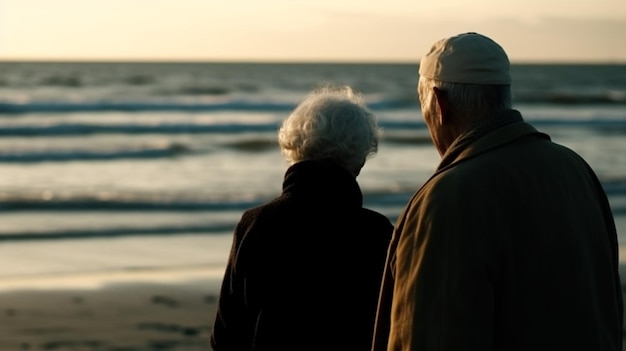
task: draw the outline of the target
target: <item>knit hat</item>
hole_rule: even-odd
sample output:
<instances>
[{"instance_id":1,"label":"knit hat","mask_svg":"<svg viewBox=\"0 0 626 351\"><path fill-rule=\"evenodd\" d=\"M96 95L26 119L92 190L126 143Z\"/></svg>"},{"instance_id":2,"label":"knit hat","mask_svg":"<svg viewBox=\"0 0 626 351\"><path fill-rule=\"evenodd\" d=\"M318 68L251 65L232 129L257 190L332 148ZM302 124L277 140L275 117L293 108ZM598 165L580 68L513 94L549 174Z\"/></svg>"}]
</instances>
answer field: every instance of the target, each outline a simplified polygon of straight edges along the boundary
<instances>
[{"instance_id":1,"label":"knit hat","mask_svg":"<svg viewBox=\"0 0 626 351\"><path fill-rule=\"evenodd\" d=\"M506 85L511 84L510 63L506 53L501 46L491 39L475 32L468 32L437 41L420 61L419 68L419 74L424 77L450 83L478 84L489 85Z\"/></svg>"}]
</instances>

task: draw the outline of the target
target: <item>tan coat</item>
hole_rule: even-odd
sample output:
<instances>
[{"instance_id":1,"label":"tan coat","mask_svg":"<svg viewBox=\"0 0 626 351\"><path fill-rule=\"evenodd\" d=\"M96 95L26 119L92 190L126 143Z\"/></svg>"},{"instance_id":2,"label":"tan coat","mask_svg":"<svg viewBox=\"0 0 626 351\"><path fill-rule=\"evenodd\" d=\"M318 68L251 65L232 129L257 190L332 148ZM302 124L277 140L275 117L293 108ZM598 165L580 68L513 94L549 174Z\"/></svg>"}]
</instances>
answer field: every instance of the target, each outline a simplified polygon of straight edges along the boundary
<instances>
[{"instance_id":1,"label":"tan coat","mask_svg":"<svg viewBox=\"0 0 626 351\"><path fill-rule=\"evenodd\" d=\"M470 144L455 157L446 161L412 198L399 218L389 252L380 303L374 350L482 350L621 350L623 309L618 267L617 234L606 196L597 178L582 158L570 150L550 141L549 137L520 120L487 134Z\"/></svg>"}]
</instances>

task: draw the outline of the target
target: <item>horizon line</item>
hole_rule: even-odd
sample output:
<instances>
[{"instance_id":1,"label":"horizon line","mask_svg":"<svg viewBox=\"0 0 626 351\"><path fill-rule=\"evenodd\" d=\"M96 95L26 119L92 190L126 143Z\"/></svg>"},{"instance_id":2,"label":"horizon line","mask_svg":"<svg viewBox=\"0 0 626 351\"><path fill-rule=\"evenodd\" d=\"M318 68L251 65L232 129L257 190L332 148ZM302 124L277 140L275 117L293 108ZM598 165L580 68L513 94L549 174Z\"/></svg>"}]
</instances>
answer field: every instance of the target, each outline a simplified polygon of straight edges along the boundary
<instances>
[{"instance_id":1,"label":"horizon line","mask_svg":"<svg viewBox=\"0 0 626 351\"><path fill-rule=\"evenodd\" d=\"M246 59L153 59L147 58L141 59L105 58L101 59L89 58L76 59L68 58L0 58L0 63L117 63L158 64L389 64L410 65L419 64L419 60L401 60L397 59L381 60L364 60L330 59L316 60L294 59L277 59L273 60L265 59L258 59L254 60ZM553 60L525 59L527 60L510 60L511 65L620 65L626 65L626 59L621 60Z\"/></svg>"}]
</instances>

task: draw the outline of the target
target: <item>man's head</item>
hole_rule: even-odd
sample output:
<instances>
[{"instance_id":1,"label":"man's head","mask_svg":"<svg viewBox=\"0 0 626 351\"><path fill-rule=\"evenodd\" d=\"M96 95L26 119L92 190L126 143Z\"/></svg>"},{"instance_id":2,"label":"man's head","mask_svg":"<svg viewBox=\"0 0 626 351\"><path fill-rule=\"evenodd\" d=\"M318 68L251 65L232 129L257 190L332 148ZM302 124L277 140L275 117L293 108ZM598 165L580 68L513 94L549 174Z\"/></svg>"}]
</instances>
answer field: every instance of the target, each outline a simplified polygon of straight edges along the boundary
<instances>
[{"instance_id":1,"label":"man's head","mask_svg":"<svg viewBox=\"0 0 626 351\"><path fill-rule=\"evenodd\" d=\"M468 32L437 41L420 61L419 74L423 77L449 83L492 85L511 85L510 66L508 57L503 48L491 39L478 33Z\"/></svg>"},{"instance_id":2,"label":"man's head","mask_svg":"<svg viewBox=\"0 0 626 351\"><path fill-rule=\"evenodd\" d=\"M511 80L509 59L501 46L486 36L471 31L437 41L420 61L419 70L420 77L418 90L423 116L427 124L434 144L442 156L455 139L469 130L480 121L493 116L502 110L511 108L511 95L510 88Z\"/></svg>"}]
</instances>

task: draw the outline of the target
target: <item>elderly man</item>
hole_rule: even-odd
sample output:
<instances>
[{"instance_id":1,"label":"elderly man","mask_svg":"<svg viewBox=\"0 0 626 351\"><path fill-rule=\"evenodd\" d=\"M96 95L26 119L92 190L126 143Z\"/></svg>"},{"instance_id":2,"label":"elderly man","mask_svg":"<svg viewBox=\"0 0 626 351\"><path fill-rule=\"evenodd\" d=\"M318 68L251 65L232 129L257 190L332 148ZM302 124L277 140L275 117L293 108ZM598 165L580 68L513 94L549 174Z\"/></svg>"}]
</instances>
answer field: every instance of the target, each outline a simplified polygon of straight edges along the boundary
<instances>
[{"instance_id":1,"label":"elderly man","mask_svg":"<svg viewBox=\"0 0 626 351\"><path fill-rule=\"evenodd\" d=\"M508 350L621 350L623 314L621 285L618 270L618 245L615 225L606 195L595 173L582 158L570 149L552 142L550 137L525 122L519 112L512 109L510 64L506 53L496 42L478 33L464 33L436 42L420 62L418 91L423 116L441 160L436 172L414 195L397 221L389 253L379 306L373 350Z\"/></svg>"}]
</instances>

